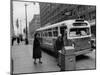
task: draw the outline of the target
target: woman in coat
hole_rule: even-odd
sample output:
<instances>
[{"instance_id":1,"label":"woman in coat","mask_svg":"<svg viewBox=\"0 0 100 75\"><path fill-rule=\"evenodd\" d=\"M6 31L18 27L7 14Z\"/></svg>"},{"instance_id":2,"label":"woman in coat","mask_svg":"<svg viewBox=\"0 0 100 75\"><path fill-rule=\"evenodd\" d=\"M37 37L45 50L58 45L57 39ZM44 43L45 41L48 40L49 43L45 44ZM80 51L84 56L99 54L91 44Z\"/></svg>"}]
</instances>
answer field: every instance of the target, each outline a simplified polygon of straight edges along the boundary
<instances>
[{"instance_id":1,"label":"woman in coat","mask_svg":"<svg viewBox=\"0 0 100 75\"><path fill-rule=\"evenodd\" d=\"M56 56L58 59L58 51L61 50L62 50L63 46L63 40L61 36L62 35L58 36L57 40L55 42L55 50Z\"/></svg>"},{"instance_id":2,"label":"woman in coat","mask_svg":"<svg viewBox=\"0 0 100 75\"><path fill-rule=\"evenodd\" d=\"M64 46L63 42L63 38L60 34L55 42L55 46L54 44L56 57L57 65L60 66L59 61L59 51L62 50L63 46Z\"/></svg>"},{"instance_id":3,"label":"woman in coat","mask_svg":"<svg viewBox=\"0 0 100 75\"><path fill-rule=\"evenodd\" d=\"M41 51L40 46L39 37L37 33L34 35L33 50L33 54L34 64L36 64L36 59L39 59L39 63L42 63L41 59L42 55L41 57Z\"/></svg>"}]
</instances>

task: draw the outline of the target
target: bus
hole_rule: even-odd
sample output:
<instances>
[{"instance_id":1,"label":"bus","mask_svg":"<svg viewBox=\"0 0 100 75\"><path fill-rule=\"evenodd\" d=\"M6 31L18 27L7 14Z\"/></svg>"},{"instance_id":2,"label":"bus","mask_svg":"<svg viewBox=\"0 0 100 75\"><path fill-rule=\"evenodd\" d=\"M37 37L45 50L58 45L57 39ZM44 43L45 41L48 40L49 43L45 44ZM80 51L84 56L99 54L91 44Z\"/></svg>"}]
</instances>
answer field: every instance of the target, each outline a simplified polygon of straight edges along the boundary
<instances>
[{"instance_id":1,"label":"bus","mask_svg":"<svg viewBox=\"0 0 100 75\"><path fill-rule=\"evenodd\" d=\"M42 27L36 30L36 33L38 33L41 40L40 43L42 48L46 48L46 49L51 51L54 52L55 52L54 46L55 42L59 35L62 35L66 36L70 43L71 42L72 42L72 46L74 46L75 53L76 55L80 55L88 53L92 51L91 44L91 30L89 22L85 20L75 19L71 19L73 20L67 20L54 24ZM67 33L67 35L64 35L64 33ZM69 42L63 41L67 43Z\"/></svg>"}]
</instances>

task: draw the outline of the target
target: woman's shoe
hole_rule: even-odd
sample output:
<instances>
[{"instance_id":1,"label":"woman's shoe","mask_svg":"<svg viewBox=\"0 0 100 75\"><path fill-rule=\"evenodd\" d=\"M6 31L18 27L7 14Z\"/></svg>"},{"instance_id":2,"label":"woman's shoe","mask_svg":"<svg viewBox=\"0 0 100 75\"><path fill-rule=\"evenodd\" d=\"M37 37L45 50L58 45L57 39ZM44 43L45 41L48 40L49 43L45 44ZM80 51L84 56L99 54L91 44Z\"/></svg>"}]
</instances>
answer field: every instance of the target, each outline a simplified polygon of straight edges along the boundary
<instances>
[{"instance_id":1,"label":"woman's shoe","mask_svg":"<svg viewBox=\"0 0 100 75\"><path fill-rule=\"evenodd\" d=\"M34 64L37 64L35 61Z\"/></svg>"},{"instance_id":2,"label":"woman's shoe","mask_svg":"<svg viewBox=\"0 0 100 75\"><path fill-rule=\"evenodd\" d=\"M57 66L61 67L60 63L59 65L58 63Z\"/></svg>"},{"instance_id":3,"label":"woman's shoe","mask_svg":"<svg viewBox=\"0 0 100 75\"><path fill-rule=\"evenodd\" d=\"M38 62L42 64L42 61L40 61Z\"/></svg>"}]
</instances>

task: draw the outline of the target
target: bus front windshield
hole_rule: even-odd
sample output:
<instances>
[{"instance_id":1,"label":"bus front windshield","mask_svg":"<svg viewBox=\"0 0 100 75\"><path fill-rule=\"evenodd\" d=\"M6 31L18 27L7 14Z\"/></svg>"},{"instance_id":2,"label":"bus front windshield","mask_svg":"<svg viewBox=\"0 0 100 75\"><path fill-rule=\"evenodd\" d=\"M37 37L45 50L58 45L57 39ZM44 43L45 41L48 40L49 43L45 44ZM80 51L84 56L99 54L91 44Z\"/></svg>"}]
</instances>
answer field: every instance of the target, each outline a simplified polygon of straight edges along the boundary
<instances>
[{"instance_id":1,"label":"bus front windshield","mask_svg":"<svg viewBox=\"0 0 100 75\"><path fill-rule=\"evenodd\" d=\"M70 30L70 34L69 32L70 37L74 37L85 36L90 35L90 31L89 28L71 28Z\"/></svg>"}]
</instances>

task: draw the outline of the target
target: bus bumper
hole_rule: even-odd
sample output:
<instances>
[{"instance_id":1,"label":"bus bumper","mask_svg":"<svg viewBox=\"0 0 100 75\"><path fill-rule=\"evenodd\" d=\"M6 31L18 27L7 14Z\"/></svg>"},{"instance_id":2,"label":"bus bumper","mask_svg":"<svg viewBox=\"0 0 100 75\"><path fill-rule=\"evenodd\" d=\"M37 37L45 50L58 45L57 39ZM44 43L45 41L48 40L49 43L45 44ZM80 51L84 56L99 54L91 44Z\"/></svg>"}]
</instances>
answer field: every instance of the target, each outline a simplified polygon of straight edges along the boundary
<instances>
[{"instance_id":1,"label":"bus bumper","mask_svg":"<svg viewBox=\"0 0 100 75\"><path fill-rule=\"evenodd\" d=\"M76 56L85 54L89 53L93 51L93 49L86 49L84 50L75 52L75 54Z\"/></svg>"}]
</instances>

